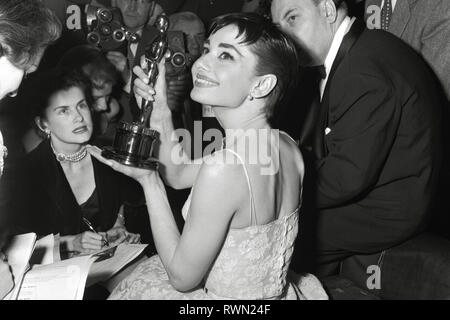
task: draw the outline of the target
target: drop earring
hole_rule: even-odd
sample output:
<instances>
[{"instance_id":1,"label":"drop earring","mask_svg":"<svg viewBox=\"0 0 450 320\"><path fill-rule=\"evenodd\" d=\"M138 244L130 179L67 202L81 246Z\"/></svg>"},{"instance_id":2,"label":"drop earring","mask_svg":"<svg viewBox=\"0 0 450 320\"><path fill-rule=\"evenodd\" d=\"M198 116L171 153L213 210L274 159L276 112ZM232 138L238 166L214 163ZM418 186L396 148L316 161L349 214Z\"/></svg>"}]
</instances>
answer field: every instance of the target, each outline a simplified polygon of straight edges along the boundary
<instances>
[{"instance_id":1,"label":"drop earring","mask_svg":"<svg viewBox=\"0 0 450 320\"><path fill-rule=\"evenodd\" d=\"M45 129L44 132L46 135L47 139L50 139L51 133L52 132L48 129Z\"/></svg>"},{"instance_id":2,"label":"drop earring","mask_svg":"<svg viewBox=\"0 0 450 320\"><path fill-rule=\"evenodd\" d=\"M250 94L248 97L249 100L252 101L254 100L254 97Z\"/></svg>"}]
</instances>

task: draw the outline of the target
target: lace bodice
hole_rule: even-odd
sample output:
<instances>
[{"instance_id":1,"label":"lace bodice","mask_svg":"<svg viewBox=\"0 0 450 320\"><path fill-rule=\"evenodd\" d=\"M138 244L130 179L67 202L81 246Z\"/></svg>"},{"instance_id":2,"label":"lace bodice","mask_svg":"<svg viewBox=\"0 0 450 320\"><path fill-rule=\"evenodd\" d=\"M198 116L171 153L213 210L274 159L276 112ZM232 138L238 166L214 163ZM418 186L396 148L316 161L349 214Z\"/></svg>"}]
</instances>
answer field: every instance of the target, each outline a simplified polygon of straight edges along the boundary
<instances>
[{"instance_id":1,"label":"lace bodice","mask_svg":"<svg viewBox=\"0 0 450 320\"><path fill-rule=\"evenodd\" d=\"M218 298L245 299L276 299L282 297L287 289L286 282L287 274L294 248L294 244L298 231L298 209L265 225L253 225L245 228L229 230L221 250L205 280L205 290L209 296ZM192 190L182 209L183 216L186 220L191 202ZM249 183L250 197L252 198L250 182L247 171L244 164L244 170Z\"/></svg>"},{"instance_id":2,"label":"lace bodice","mask_svg":"<svg viewBox=\"0 0 450 320\"><path fill-rule=\"evenodd\" d=\"M238 229L234 228L229 229L221 249L205 277L202 286L187 292L180 292L174 289L160 258L156 255L143 262L125 279L116 287L109 299L191 299L195 300L204 299L243 299L247 300L262 299L327 299L327 296L319 280L312 275L298 275L288 271L294 248L294 243L297 236L299 216L298 208L290 214L284 213L275 220L263 225L258 225L250 178L244 162L239 155L235 154L243 165L248 184L250 199L250 226ZM183 218L187 218L193 188L183 208Z\"/></svg>"},{"instance_id":3,"label":"lace bodice","mask_svg":"<svg viewBox=\"0 0 450 320\"><path fill-rule=\"evenodd\" d=\"M298 210L289 216L281 218L266 225L253 226L242 229L230 229L222 249L206 279L205 289L209 294L223 297L241 299L269 299L281 297L285 291L287 274L293 251L298 229Z\"/></svg>"}]
</instances>

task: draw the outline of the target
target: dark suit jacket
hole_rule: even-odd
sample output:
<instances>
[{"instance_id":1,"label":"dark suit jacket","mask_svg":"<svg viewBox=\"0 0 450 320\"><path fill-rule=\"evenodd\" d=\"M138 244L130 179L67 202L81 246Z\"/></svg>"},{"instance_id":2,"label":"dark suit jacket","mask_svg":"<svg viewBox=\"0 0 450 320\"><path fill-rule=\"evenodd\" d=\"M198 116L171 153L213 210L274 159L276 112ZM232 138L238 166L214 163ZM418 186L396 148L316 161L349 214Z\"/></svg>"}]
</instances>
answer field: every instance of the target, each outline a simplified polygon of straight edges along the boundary
<instances>
[{"instance_id":1,"label":"dark suit jacket","mask_svg":"<svg viewBox=\"0 0 450 320\"><path fill-rule=\"evenodd\" d=\"M393 35L382 31L371 31L365 29L340 62L336 60L326 86L322 102L323 113L314 137L315 145L320 146L321 157L316 160L317 183L315 187L318 211L318 237L334 247L348 251L366 253L379 251L403 241L421 229L436 187L436 178L439 172L441 159L441 142L440 129L441 101L435 79L426 65L416 53ZM346 35L340 50L350 41ZM356 21L351 30L363 24ZM331 131L325 135L326 127Z\"/></svg>"},{"instance_id":2,"label":"dark suit jacket","mask_svg":"<svg viewBox=\"0 0 450 320\"><path fill-rule=\"evenodd\" d=\"M450 1L446 0L398 0L395 8L389 28L390 32L403 40L419 52L430 65L438 76L446 92L448 98L450 101ZM381 6L382 0L366 0L366 8L372 5ZM368 14L366 9L366 19Z\"/></svg>"},{"instance_id":3,"label":"dark suit jacket","mask_svg":"<svg viewBox=\"0 0 450 320\"><path fill-rule=\"evenodd\" d=\"M137 104L133 93L134 81L136 78L136 74L132 73L131 85L131 89L130 94L123 94L126 96L120 100L124 107L124 108L129 110L124 110L123 120L129 122L138 120L140 113L140 109ZM140 65L140 60L141 56L145 54L145 50L149 43L150 43L156 38L157 34L157 30L150 26L146 26L143 30L136 52L134 61L133 66Z\"/></svg>"},{"instance_id":4,"label":"dark suit jacket","mask_svg":"<svg viewBox=\"0 0 450 320\"><path fill-rule=\"evenodd\" d=\"M21 225L25 230L35 232L40 235L45 235L51 233L58 233L62 236L76 234L88 230L82 222L82 213L69 184L60 165L56 159L47 140L42 143L27 156L26 173L23 183L23 189L29 191L25 194L21 194L22 201L27 202L28 212L22 218ZM111 228L116 221L120 206L128 201L133 202L138 201L142 193L142 189L133 181L92 158L94 170L95 181L99 204L98 231L105 231Z\"/></svg>"}]
</instances>

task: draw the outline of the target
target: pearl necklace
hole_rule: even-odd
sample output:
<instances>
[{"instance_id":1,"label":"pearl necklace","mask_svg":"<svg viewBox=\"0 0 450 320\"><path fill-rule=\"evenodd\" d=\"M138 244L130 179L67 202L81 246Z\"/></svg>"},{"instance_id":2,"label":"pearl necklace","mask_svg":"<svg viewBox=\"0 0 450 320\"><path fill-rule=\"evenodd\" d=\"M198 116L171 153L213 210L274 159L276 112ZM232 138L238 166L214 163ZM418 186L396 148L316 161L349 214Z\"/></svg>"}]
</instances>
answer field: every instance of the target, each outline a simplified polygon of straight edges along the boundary
<instances>
[{"instance_id":1,"label":"pearl necklace","mask_svg":"<svg viewBox=\"0 0 450 320\"><path fill-rule=\"evenodd\" d=\"M69 162L78 162L82 160L86 157L87 153L87 148L85 147L74 153L70 154L58 153L54 148L52 143L51 145L52 149L54 154L55 154L56 158L59 162L64 162L68 161Z\"/></svg>"}]
</instances>

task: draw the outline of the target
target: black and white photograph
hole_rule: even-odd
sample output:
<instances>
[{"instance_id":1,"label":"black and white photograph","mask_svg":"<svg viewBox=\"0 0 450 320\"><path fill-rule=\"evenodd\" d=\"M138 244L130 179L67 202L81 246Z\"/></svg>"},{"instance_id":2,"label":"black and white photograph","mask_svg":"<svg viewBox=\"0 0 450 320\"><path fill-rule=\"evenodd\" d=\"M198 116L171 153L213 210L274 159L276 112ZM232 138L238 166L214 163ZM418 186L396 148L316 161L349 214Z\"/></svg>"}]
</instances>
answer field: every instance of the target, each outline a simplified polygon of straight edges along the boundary
<instances>
[{"instance_id":1,"label":"black and white photograph","mask_svg":"<svg viewBox=\"0 0 450 320\"><path fill-rule=\"evenodd\" d=\"M0 0L0 301L15 306L14 300L52 301L147 300L170 318L270 318L299 309L303 300L450 300L450 49L450 0Z\"/></svg>"}]
</instances>

